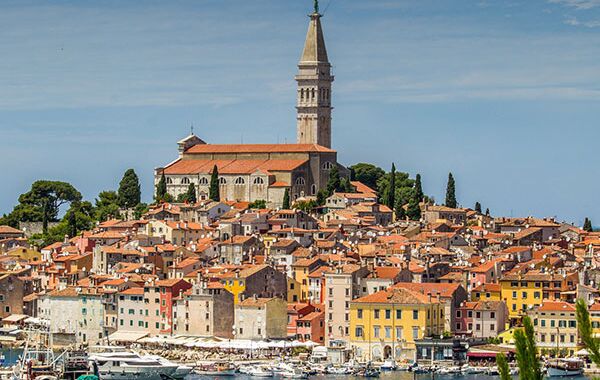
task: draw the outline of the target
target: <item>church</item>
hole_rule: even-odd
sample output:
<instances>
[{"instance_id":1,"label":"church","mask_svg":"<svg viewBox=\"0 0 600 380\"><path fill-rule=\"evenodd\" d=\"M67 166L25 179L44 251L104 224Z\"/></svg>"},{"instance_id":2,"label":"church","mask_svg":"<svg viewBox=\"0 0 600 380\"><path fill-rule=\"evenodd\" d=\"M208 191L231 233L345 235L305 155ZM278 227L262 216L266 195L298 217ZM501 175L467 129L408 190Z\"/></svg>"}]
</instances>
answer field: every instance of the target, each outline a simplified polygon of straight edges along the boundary
<instances>
[{"instance_id":1,"label":"church","mask_svg":"<svg viewBox=\"0 0 600 380\"><path fill-rule=\"evenodd\" d=\"M168 193L174 197L186 192L191 182L195 185L197 194L208 194L211 174L215 166L217 167L221 200L250 201L265 200L269 207L281 207L284 195L287 188L292 201L301 197L315 196L319 190L325 188L332 168L337 165L342 175L347 175L347 169L337 163L337 152L331 149L331 91L334 78L331 74L331 65L328 59L321 23L321 15L316 1L314 12L309 15L310 19L304 47L298 66L298 73L295 78L297 82L297 144L210 144L193 134L178 142L179 157L167 166L155 168L155 185L159 182L161 175L165 175Z\"/></svg>"}]
</instances>

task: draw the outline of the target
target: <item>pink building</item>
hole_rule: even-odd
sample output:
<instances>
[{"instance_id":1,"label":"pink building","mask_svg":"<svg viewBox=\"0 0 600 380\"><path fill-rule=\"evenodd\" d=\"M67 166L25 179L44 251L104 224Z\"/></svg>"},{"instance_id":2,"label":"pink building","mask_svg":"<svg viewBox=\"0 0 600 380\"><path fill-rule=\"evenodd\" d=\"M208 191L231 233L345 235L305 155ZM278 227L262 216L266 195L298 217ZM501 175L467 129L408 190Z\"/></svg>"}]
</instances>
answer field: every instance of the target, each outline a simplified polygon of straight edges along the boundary
<instances>
[{"instance_id":1,"label":"pink building","mask_svg":"<svg viewBox=\"0 0 600 380\"><path fill-rule=\"evenodd\" d=\"M489 283L496 283L498 280L499 271L498 273L498 260L491 260L474 267L470 270L468 282L469 290L470 291L478 286L482 284Z\"/></svg>"},{"instance_id":2,"label":"pink building","mask_svg":"<svg viewBox=\"0 0 600 380\"><path fill-rule=\"evenodd\" d=\"M297 319L297 339L301 341L312 341L316 343L322 344L324 343L325 327L325 313L322 311L314 311L302 317Z\"/></svg>"},{"instance_id":3,"label":"pink building","mask_svg":"<svg viewBox=\"0 0 600 380\"><path fill-rule=\"evenodd\" d=\"M480 301L476 302L463 302L456 311L454 319L455 334L475 337L485 339L491 337L495 337L500 333L504 331L508 320L508 310L504 301Z\"/></svg>"},{"instance_id":4,"label":"pink building","mask_svg":"<svg viewBox=\"0 0 600 380\"><path fill-rule=\"evenodd\" d=\"M288 303L287 308L288 321L287 326L287 336L296 338L298 334L298 328L297 323L298 319L303 317L315 311L316 310L315 306L309 303Z\"/></svg>"}]
</instances>

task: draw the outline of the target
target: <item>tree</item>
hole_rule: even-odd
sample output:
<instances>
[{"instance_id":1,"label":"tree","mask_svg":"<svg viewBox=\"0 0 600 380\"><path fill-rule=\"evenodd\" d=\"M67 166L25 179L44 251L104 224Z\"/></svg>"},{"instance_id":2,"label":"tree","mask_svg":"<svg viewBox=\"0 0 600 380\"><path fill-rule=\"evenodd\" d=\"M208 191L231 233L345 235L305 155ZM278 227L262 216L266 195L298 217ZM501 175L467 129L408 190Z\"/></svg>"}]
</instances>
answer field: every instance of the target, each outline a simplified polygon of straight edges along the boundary
<instances>
[{"instance_id":1,"label":"tree","mask_svg":"<svg viewBox=\"0 0 600 380\"><path fill-rule=\"evenodd\" d=\"M410 198L407 209L407 216L408 216L410 220L417 221L421 219L421 217L420 198L415 188L414 195Z\"/></svg>"},{"instance_id":2,"label":"tree","mask_svg":"<svg viewBox=\"0 0 600 380\"><path fill-rule=\"evenodd\" d=\"M374 165L367 163L359 163L350 167L351 173L353 173L352 179L360 182L364 184L373 189L377 189L379 179L386 174L384 170Z\"/></svg>"},{"instance_id":3,"label":"tree","mask_svg":"<svg viewBox=\"0 0 600 380\"><path fill-rule=\"evenodd\" d=\"M311 213L313 209L318 206L316 201L311 199L312 200L305 200L299 201L294 203L293 208L296 209L301 210L307 213Z\"/></svg>"},{"instance_id":4,"label":"tree","mask_svg":"<svg viewBox=\"0 0 600 380\"><path fill-rule=\"evenodd\" d=\"M289 188L286 188L284 194L283 198L282 207L284 209L290 209L290 199Z\"/></svg>"},{"instance_id":5,"label":"tree","mask_svg":"<svg viewBox=\"0 0 600 380\"><path fill-rule=\"evenodd\" d=\"M486 208L485 216L486 214L486 216L490 216L490 212L489 208Z\"/></svg>"},{"instance_id":6,"label":"tree","mask_svg":"<svg viewBox=\"0 0 600 380\"><path fill-rule=\"evenodd\" d=\"M340 182L339 191L346 193L353 193L356 191L354 187L351 183L349 179L345 178L341 178Z\"/></svg>"},{"instance_id":7,"label":"tree","mask_svg":"<svg viewBox=\"0 0 600 380\"><path fill-rule=\"evenodd\" d=\"M337 166L338 165L334 165L332 169L330 170L329 177L326 187L328 195L329 196L331 196L334 192L342 190L341 189L341 179L339 174L339 170Z\"/></svg>"},{"instance_id":8,"label":"tree","mask_svg":"<svg viewBox=\"0 0 600 380\"><path fill-rule=\"evenodd\" d=\"M511 376L509 367L507 359L504 353L498 353L496 356L496 361L498 369L500 376L500 380L512 380L512 376Z\"/></svg>"},{"instance_id":9,"label":"tree","mask_svg":"<svg viewBox=\"0 0 600 380\"><path fill-rule=\"evenodd\" d=\"M317 192L316 201L318 206L323 206L326 202L327 196L328 198L327 191L324 189L322 189Z\"/></svg>"},{"instance_id":10,"label":"tree","mask_svg":"<svg viewBox=\"0 0 600 380\"><path fill-rule=\"evenodd\" d=\"M395 210L396 220L404 220L406 217L406 213L404 209L404 206L401 201L397 201L396 204Z\"/></svg>"},{"instance_id":11,"label":"tree","mask_svg":"<svg viewBox=\"0 0 600 380\"><path fill-rule=\"evenodd\" d=\"M94 208L90 202L86 201L76 201L71 203L70 207L65 214L61 221L55 226L51 228L46 232L32 237L33 240L40 240L45 246L63 240L65 236L72 237L76 236L82 231L91 229L94 224Z\"/></svg>"},{"instance_id":12,"label":"tree","mask_svg":"<svg viewBox=\"0 0 600 380\"><path fill-rule=\"evenodd\" d=\"M590 219L586 217L584 221L583 228L584 231L589 232L593 232L593 228L592 223Z\"/></svg>"},{"instance_id":13,"label":"tree","mask_svg":"<svg viewBox=\"0 0 600 380\"><path fill-rule=\"evenodd\" d=\"M156 186L156 196L155 198L157 202L160 202L165 200L165 196L169 193L167 193L167 189L166 178L163 170L161 174L161 178Z\"/></svg>"},{"instance_id":14,"label":"tree","mask_svg":"<svg viewBox=\"0 0 600 380\"><path fill-rule=\"evenodd\" d=\"M186 192L184 193L179 194L177 198L177 201L181 203L187 202L188 203L194 204L197 202L196 189L194 184L190 183Z\"/></svg>"},{"instance_id":15,"label":"tree","mask_svg":"<svg viewBox=\"0 0 600 380\"><path fill-rule=\"evenodd\" d=\"M414 187L416 195L417 200L420 202L422 202L424 198L424 194L422 188L421 175L419 174L417 174L415 179L415 183Z\"/></svg>"},{"instance_id":16,"label":"tree","mask_svg":"<svg viewBox=\"0 0 600 380\"><path fill-rule=\"evenodd\" d=\"M523 319L523 329L519 329L514 333L517 363L519 368L519 375L521 380L542 380L543 377L538 356L537 347L535 341L535 333L531 320L527 315Z\"/></svg>"},{"instance_id":17,"label":"tree","mask_svg":"<svg viewBox=\"0 0 600 380\"><path fill-rule=\"evenodd\" d=\"M145 213L149 211L149 208L147 204L145 203L140 203L135 207L134 212L134 218L137 219L141 219L141 218Z\"/></svg>"},{"instance_id":18,"label":"tree","mask_svg":"<svg viewBox=\"0 0 600 380\"><path fill-rule=\"evenodd\" d=\"M477 201L474 208L477 213L481 214L482 212L482 207L480 203L480 202Z\"/></svg>"},{"instance_id":19,"label":"tree","mask_svg":"<svg viewBox=\"0 0 600 380\"><path fill-rule=\"evenodd\" d=\"M133 169L128 169L124 174L123 178L120 182L118 192L119 206L123 208L132 208L139 204L141 200L141 193L139 179L137 175Z\"/></svg>"},{"instance_id":20,"label":"tree","mask_svg":"<svg viewBox=\"0 0 600 380\"><path fill-rule=\"evenodd\" d=\"M396 184L395 185L396 175L396 170L395 165L393 162L390 174L390 180L387 191L386 196L385 202L384 204L390 208L394 208L395 204Z\"/></svg>"},{"instance_id":21,"label":"tree","mask_svg":"<svg viewBox=\"0 0 600 380\"><path fill-rule=\"evenodd\" d=\"M457 206L457 202L455 192L455 181L453 176L452 173L449 173L447 187L446 192L446 196L445 205L448 207L452 208L456 208Z\"/></svg>"},{"instance_id":22,"label":"tree","mask_svg":"<svg viewBox=\"0 0 600 380\"><path fill-rule=\"evenodd\" d=\"M21 221L40 222L45 223L58 221L58 214L62 205L82 200L81 193L74 188L71 184L65 182L57 181L40 180L33 183L29 191L20 195L18 199L19 203L7 218L17 222Z\"/></svg>"},{"instance_id":23,"label":"tree","mask_svg":"<svg viewBox=\"0 0 600 380\"><path fill-rule=\"evenodd\" d=\"M264 200L255 200L255 201L250 203L248 207L251 209L266 209L267 207L266 201Z\"/></svg>"},{"instance_id":24,"label":"tree","mask_svg":"<svg viewBox=\"0 0 600 380\"><path fill-rule=\"evenodd\" d=\"M209 198L214 201L220 201L219 180L218 174L218 169L217 165L214 165L211 175L209 191Z\"/></svg>"},{"instance_id":25,"label":"tree","mask_svg":"<svg viewBox=\"0 0 600 380\"><path fill-rule=\"evenodd\" d=\"M101 191L95 201L95 205L94 218L98 221L102 222L107 220L110 218L116 218L120 216L120 209L119 205L118 194L114 191Z\"/></svg>"},{"instance_id":26,"label":"tree","mask_svg":"<svg viewBox=\"0 0 600 380\"><path fill-rule=\"evenodd\" d=\"M576 303L576 311L577 325L580 338L583 345L589 353L589 357L596 366L600 366L600 343L596 337L595 339L590 319L589 311L587 305L583 299L578 299Z\"/></svg>"}]
</instances>

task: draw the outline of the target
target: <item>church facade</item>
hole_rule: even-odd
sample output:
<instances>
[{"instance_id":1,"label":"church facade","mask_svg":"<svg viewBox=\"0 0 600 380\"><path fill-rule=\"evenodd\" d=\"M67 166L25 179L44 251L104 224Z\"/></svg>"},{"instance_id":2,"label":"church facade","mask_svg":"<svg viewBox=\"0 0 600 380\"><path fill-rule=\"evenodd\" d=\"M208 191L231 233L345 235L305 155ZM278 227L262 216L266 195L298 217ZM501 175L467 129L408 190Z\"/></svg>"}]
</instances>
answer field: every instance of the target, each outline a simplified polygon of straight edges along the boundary
<instances>
[{"instance_id":1,"label":"church facade","mask_svg":"<svg viewBox=\"0 0 600 380\"><path fill-rule=\"evenodd\" d=\"M217 167L221 200L250 201L265 200L270 207L281 207L285 191L288 188L291 200L309 196L315 196L319 190L325 188L332 168L336 165L343 176L348 170L337 163L337 152L331 149L331 91L333 79L325 45L321 23L321 16L316 8L311 15L303 51L298 67L299 71L295 78L297 82L297 144L209 144L193 134L178 142L179 157L170 164L155 169L155 186L164 173L167 184L167 192L174 197L186 192L191 182L195 186L198 194L208 194L213 167Z\"/></svg>"}]
</instances>

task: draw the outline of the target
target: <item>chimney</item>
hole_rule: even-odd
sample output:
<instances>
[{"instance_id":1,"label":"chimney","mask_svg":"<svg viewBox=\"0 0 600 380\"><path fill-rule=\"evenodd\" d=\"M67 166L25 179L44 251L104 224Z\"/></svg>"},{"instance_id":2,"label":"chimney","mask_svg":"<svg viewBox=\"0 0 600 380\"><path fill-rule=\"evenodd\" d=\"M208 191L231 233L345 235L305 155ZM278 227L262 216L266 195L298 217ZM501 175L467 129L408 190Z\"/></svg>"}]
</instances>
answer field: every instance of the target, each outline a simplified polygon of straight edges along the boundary
<instances>
[{"instance_id":1,"label":"chimney","mask_svg":"<svg viewBox=\"0 0 600 380\"><path fill-rule=\"evenodd\" d=\"M428 296L429 303L432 303L432 293L430 292L429 291Z\"/></svg>"}]
</instances>

